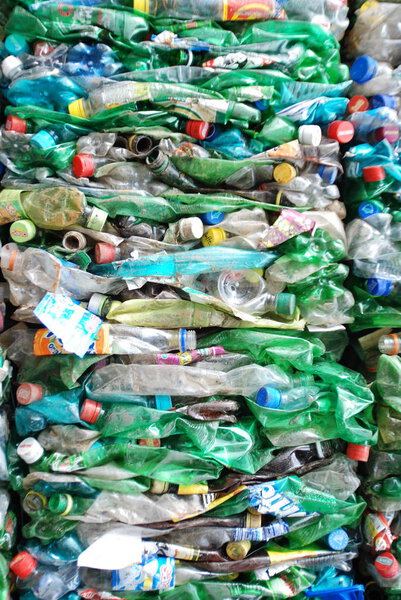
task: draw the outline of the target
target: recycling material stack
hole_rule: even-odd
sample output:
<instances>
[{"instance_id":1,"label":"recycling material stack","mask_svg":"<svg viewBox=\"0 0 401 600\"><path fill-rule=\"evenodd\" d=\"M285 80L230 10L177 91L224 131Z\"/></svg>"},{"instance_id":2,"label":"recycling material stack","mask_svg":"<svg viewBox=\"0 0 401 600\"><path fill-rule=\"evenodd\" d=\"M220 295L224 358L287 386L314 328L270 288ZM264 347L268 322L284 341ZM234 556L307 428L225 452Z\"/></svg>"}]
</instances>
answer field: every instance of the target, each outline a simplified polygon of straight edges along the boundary
<instances>
[{"instance_id":1,"label":"recycling material stack","mask_svg":"<svg viewBox=\"0 0 401 600\"><path fill-rule=\"evenodd\" d=\"M19 520L19 536L6 578L11 541L5 546L1 599L11 593L23 600L133 599L190 600L317 598L363 600L365 582L386 580L397 591L397 559L378 543L374 525L393 518L392 538L397 536L397 429L390 420L397 420L399 357L381 357L375 382L347 366L349 329L354 347L365 348L375 369L378 337L362 341L359 330L397 326L398 226L395 195L399 179L397 91L366 90L362 80L374 65L352 42L360 17L358 12L345 44L350 66L341 60L340 43L348 26L348 6L342 1L214 0L205 4L195 0L126 0L8 2L0 54L4 116L0 134L1 300L4 381L12 380L12 404L7 457L9 492L4 491L4 528L9 493ZM377 290L395 290L383 300ZM382 99L392 93L392 108Z\"/></svg>"}]
</instances>

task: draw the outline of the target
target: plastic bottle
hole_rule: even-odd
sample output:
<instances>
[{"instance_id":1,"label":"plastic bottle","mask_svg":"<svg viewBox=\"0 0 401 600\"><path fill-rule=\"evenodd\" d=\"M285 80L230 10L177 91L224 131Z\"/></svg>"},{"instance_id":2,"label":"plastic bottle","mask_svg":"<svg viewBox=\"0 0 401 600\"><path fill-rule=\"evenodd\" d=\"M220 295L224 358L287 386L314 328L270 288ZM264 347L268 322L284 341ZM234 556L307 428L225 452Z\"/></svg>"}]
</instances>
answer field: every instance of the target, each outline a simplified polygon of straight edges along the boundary
<instances>
[{"instance_id":1,"label":"plastic bottle","mask_svg":"<svg viewBox=\"0 0 401 600\"><path fill-rule=\"evenodd\" d=\"M399 138L399 131L397 115L393 109L386 107L382 107L371 110L353 113L349 118L355 129L355 139L364 142L368 142L374 145L383 140L387 140L391 144L395 144Z\"/></svg>"},{"instance_id":2,"label":"plastic bottle","mask_svg":"<svg viewBox=\"0 0 401 600\"><path fill-rule=\"evenodd\" d=\"M361 94L367 97L370 97L376 94L384 93L394 95L398 95L400 91L400 85L397 79L393 74L393 70L390 64L377 61L369 55L362 55L355 59L354 63L350 66L350 75L355 84L352 91L356 94Z\"/></svg>"},{"instance_id":3,"label":"plastic bottle","mask_svg":"<svg viewBox=\"0 0 401 600\"><path fill-rule=\"evenodd\" d=\"M264 386L256 393L256 403L264 407L289 411L302 409L308 406L308 404L314 400L314 392L313 387L308 394L308 389L297 388L286 391L282 391L276 388L268 386Z\"/></svg>"},{"instance_id":4,"label":"plastic bottle","mask_svg":"<svg viewBox=\"0 0 401 600\"><path fill-rule=\"evenodd\" d=\"M66 592L75 590L79 583L78 568L74 565L57 568L45 567L47 568L40 567L34 557L27 552L23 551L16 555L12 560L10 564L10 568L17 577L17 586L21 589L30 589L34 592L35 596L41 600L59 600Z\"/></svg>"},{"instance_id":5,"label":"plastic bottle","mask_svg":"<svg viewBox=\"0 0 401 600\"><path fill-rule=\"evenodd\" d=\"M398 355L401 351L400 345L401 337L399 334L393 333L392 334L381 336L378 343L378 348L381 353L389 355Z\"/></svg>"},{"instance_id":6,"label":"plastic bottle","mask_svg":"<svg viewBox=\"0 0 401 600\"><path fill-rule=\"evenodd\" d=\"M0 223L5 224L27 217L40 228L46 229L61 230L71 225L78 224L100 231L103 227L108 214L99 209L87 205L84 195L75 188L67 187L57 187L40 189L29 192L25 192L17 190L3 190L0 194L0 205L2 212Z\"/></svg>"},{"instance_id":7,"label":"plastic bottle","mask_svg":"<svg viewBox=\"0 0 401 600\"><path fill-rule=\"evenodd\" d=\"M240 19L263 20L271 18L277 18L284 14L276 0L263 0L257 7L250 5L246 0L242 0L235 2L231 1L225 3L221 0L213 4L212 13L208 7L204 6L196 0L192 0L189 4L183 0L176 2L168 2L162 7L152 0L148 3L145 3L141 0L135 0L134 5L134 10L159 17L199 18L203 18L221 21L228 21Z\"/></svg>"},{"instance_id":8,"label":"plastic bottle","mask_svg":"<svg viewBox=\"0 0 401 600\"><path fill-rule=\"evenodd\" d=\"M290 315L294 314L296 306L296 297L292 294L282 293L275 295L268 293L266 281L254 270L248 269L249 270L229 271L223 271L217 274L210 274L202 277L201 282L209 293L219 298L229 306L237 307L252 314L263 314L272 311L282 314Z\"/></svg>"}]
</instances>

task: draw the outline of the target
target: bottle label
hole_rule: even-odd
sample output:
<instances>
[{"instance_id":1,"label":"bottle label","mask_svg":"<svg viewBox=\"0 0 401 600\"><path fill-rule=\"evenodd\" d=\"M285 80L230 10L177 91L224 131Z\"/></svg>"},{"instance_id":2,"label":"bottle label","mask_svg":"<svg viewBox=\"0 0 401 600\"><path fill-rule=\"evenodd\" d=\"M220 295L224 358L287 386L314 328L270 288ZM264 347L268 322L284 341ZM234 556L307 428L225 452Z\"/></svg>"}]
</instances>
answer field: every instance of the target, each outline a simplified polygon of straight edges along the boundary
<instances>
[{"instance_id":1,"label":"bottle label","mask_svg":"<svg viewBox=\"0 0 401 600\"><path fill-rule=\"evenodd\" d=\"M204 494L208 494L209 490L208 485L206 484L193 484L191 485L179 485L178 487L177 494L180 495L185 495Z\"/></svg>"},{"instance_id":2,"label":"bottle label","mask_svg":"<svg viewBox=\"0 0 401 600\"><path fill-rule=\"evenodd\" d=\"M107 212L97 208L93 208L91 213L87 221L87 228L97 231L101 231L106 221L108 216Z\"/></svg>"},{"instance_id":3,"label":"bottle label","mask_svg":"<svg viewBox=\"0 0 401 600\"><path fill-rule=\"evenodd\" d=\"M103 322L100 318L78 305L70 298L62 294L57 294L47 293L41 301L36 307L34 311L35 316L58 338L60 338L63 349L82 358L89 350L91 345L95 342L97 334Z\"/></svg>"},{"instance_id":4,"label":"bottle label","mask_svg":"<svg viewBox=\"0 0 401 600\"><path fill-rule=\"evenodd\" d=\"M271 227L268 232L267 239L261 243L260 248L270 248L279 245L288 240L304 232L312 232L315 226L315 222L305 213L300 213L291 209L283 209L279 217Z\"/></svg>"},{"instance_id":5,"label":"bottle label","mask_svg":"<svg viewBox=\"0 0 401 600\"><path fill-rule=\"evenodd\" d=\"M112 589L116 591L123 591L125 590L138 591L166 590L171 589L175 586L175 559L171 557L150 556L150 557L144 556L140 564L135 564L124 569L112 571Z\"/></svg>"},{"instance_id":6,"label":"bottle label","mask_svg":"<svg viewBox=\"0 0 401 600\"><path fill-rule=\"evenodd\" d=\"M6 189L0 192L0 226L20 219L26 217L24 213L23 208L21 201L21 191L15 190Z\"/></svg>"},{"instance_id":7,"label":"bottle label","mask_svg":"<svg viewBox=\"0 0 401 600\"><path fill-rule=\"evenodd\" d=\"M224 0L223 9L223 21L252 20L266 20L274 18L284 18L285 13L283 11L275 0L265 0L259 3L254 3L247 0Z\"/></svg>"},{"instance_id":8,"label":"bottle label","mask_svg":"<svg viewBox=\"0 0 401 600\"><path fill-rule=\"evenodd\" d=\"M215 494L203 494L202 500L204 506L203 510L198 511L180 518L172 519L173 522L176 522L189 519L197 516L216 507L225 502L239 493L247 489L247 486L241 485L233 491L229 493L222 496Z\"/></svg>"},{"instance_id":9,"label":"bottle label","mask_svg":"<svg viewBox=\"0 0 401 600\"><path fill-rule=\"evenodd\" d=\"M396 537L391 534L390 524L382 513L369 513L366 517L364 523L364 534L368 544L373 547L375 553L388 551Z\"/></svg>"},{"instance_id":10,"label":"bottle label","mask_svg":"<svg viewBox=\"0 0 401 600\"><path fill-rule=\"evenodd\" d=\"M195 98L171 98L168 100L153 101L159 106L163 106L171 111L190 120L205 121L211 123L224 123L228 120L230 103L226 100L215 99Z\"/></svg>"},{"instance_id":11,"label":"bottle label","mask_svg":"<svg viewBox=\"0 0 401 600\"><path fill-rule=\"evenodd\" d=\"M309 513L284 493L281 492L280 488L283 482L280 480L273 483L268 483L252 486L249 488L249 506L257 509L258 512L264 514L271 514L280 517L296 517L305 516Z\"/></svg>"},{"instance_id":12,"label":"bottle label","mask_svg":"<svg viewBox=\"0 0 401 600\"><path fill-rule=\"evenodd\" d=\"M205 359L209 357L214 356L225 354L225 352L223 348L219 346L213 347L184 352L177 354L168 353L158 354L156 359L158 364L166 364L179 365L184 366Z\"/></svg>"},{"instance_id":13,"label":"bottle label","mask_svg":"<svg viewBox=\"0 0 401 600\"><path fill-rule=\"evenodd\" d=\"M234 541L240 541L244 540L253 541L269 541L269 540L289 533L289 527L287 523L282 520L265 527L251 528L234 528Z\"/></svg>"},{"instance_id":14,"label":"bottle label","mask_svg":"<svg viewBox=\"0 0 401 600\"><path fill-rule=\"evenodd\" d=\"M34 356L44 356L60 354L70 354L64 347L61 339L57 337L48 329L40 329L36 331L34 339ZM86 353L87 354L95 354L97 355L110 354L109 336L108 332L109 332L108 326L102 326L99 330L96 338L90 345Z\"/></svg>"}]
</instances>

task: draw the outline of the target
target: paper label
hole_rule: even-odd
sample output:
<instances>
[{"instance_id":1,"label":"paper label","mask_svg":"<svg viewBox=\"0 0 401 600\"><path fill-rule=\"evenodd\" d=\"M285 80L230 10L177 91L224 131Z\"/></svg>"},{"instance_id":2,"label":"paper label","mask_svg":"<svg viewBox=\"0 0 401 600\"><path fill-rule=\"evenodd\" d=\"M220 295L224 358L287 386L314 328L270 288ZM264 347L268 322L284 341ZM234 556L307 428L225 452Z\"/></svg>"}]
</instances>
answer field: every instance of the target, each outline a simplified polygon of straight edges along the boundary
<instances>
[{"instance_id":1,"label":"paper label","mask_svg":"<svg viewBox=\"0 0 401 600\"><path fill-rule=\"evenodd\" d=\"M175 585L175 559L170 557L144 556L140 564L135 564L124 569L112 571L112 589L116 591L122 591L126 590L137 591L165 590L172 589Z\"/></svg>"},{"instance_id":2,"label":"paper label","mask_svg":"<svg viewBox=\"0 0 401 600\"><path fill-rule=\"evenodd\" d=\"M249 488L249 506L256 509L260 514L271 514L280 517L297 517L306 516L308 512L286 495L278 491L273 483L265 483L267 484L256 485Z\"/></svg>"},{"instance_id":3,"label":"paper label","mask_svg":"<svg viewBox=\"0 0 401 600\"><path fill-rule=\"evenodd\" d=\"M0 192L0 226L20 219L26 217L24 213L21 201L21 191L15 190L6 189Z\"/></svg>"},{"instance_id":4,"label":"paper label","mask_svg":"<svg viewBox=\"0 0 401 600\"><path fill-rule=\"evenodd\" d=\"M94 342L97 334L103 322L100 318L78 305L71 299L64 295L47 293L38 305L34 311L35 316L60 340L64 350L75 354L82 358Z\"/></svg>"}]
</instances>

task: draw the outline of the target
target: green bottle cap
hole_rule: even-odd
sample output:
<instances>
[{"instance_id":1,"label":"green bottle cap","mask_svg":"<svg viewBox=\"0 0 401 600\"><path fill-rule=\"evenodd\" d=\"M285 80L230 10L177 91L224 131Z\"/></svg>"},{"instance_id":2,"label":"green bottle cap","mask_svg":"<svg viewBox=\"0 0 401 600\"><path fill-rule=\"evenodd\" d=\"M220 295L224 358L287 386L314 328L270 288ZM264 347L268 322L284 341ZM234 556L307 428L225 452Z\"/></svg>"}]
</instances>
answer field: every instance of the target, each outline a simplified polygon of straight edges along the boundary
<instances>
[{"instance_id":1,"label":"green bottle cap","mask_svg":"<svg viewBox=\"0 0 401 600\"><path fill-rule=\"evenodd\" d=\"M20 243L28 242L33 239L36 235L37 230L35 224L31 220L27 219L23 219L14 222L10 227L10 235L11 239L15 242Z\"/></svg>"},{"instance_id":2,"label":"green bottle cap","mask_svg":"<svg viewBox=\"0 0 401 600\"><path fill-rule=\"evenodd\" d=\"M63 516L67 515L71 511L73 503L73 497L69 494L63 494L59 493L61 494L56 494L52 496L49 500L48 505L50 512Z\"/></svg>"},{"instance_id":3,"label":"green bottle cap","mask_svg":"<svg viewBox=\"0 0 401 600\"><path fill-rule=\"evenodd\" d=\"M295 311L296 305L296 297L294 294L286 293L279 293L277 297L276 306L276 311L281 314L288 315L293 315Z\"/></svg>"}]
</instances>

